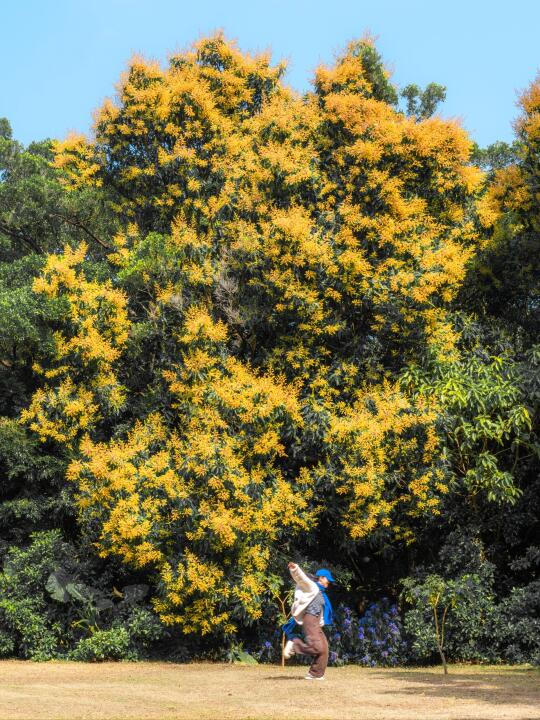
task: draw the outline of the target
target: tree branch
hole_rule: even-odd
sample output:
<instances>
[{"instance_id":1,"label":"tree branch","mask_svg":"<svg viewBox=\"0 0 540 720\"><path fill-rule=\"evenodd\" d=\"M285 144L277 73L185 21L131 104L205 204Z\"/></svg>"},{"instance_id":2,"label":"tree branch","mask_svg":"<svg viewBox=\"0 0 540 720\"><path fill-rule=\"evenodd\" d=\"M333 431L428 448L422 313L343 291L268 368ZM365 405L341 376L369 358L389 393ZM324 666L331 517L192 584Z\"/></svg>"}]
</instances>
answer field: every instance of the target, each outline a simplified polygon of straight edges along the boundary
<instances>
[{"instance_id":1,"label":"tree branch","mask_svg":"<svg viewBox=\"0 0 540 720\"><path fill-rule=\"evenodd\" d=\"M0 221L0 232L15 240L21 241L30 247L35 252L39 254L43 254L43 251L34 241L19 230L13 229L4 223Z\"/></svg>"},{"instance_id":2,"label":"tree branch","mask_svg":"<svg viewBox=\"0 0 540 720\"><path fill-rule=\"evenodd\" d=\"M112 248L103 241L87 228L84 224L79 221L59 213L51 213L52 215L60 218L66 222L84 231L89 237L100 245L104 248L108 250L112 250Z\"/></svg>"}]
</instances>

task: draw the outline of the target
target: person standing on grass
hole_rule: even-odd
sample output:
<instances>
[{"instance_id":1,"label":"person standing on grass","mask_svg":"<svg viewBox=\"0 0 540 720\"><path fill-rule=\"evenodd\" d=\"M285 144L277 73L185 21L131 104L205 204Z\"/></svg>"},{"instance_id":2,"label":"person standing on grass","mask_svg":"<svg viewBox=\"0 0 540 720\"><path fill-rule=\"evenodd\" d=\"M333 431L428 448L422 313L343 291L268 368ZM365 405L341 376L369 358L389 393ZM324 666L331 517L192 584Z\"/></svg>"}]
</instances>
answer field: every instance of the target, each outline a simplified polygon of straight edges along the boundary
<instances>
[{"instance_id":1,"label":"person standing on grass","mask_svg":"<svg viewBox=\"0 0 540 720\"><path fill-rule=\"evenodd\" d=\"M297 564L289 562L288 567L292 577L296 584L294 600L291 612L292 617L297 624L303 626L305 639L296 638L288 640L284 649L284 656L287 660L295 654L309 655L313 657L313 662L305 679L312 680L323 680L328 660L328 642L322 628L325 624L332 624L332 607L325 591L334 580L330 572L325 569L321 569L316 572L315 579L309 578Z\"/></svg>"}]
</instances>

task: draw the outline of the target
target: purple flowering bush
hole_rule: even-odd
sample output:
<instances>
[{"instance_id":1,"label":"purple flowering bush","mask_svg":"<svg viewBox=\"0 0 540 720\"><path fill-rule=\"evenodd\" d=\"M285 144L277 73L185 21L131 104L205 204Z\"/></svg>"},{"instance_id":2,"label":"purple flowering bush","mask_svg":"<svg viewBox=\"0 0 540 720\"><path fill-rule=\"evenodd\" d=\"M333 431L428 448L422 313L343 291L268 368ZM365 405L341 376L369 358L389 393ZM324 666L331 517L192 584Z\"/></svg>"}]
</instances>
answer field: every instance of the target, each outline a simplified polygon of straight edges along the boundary
<instances>
[{"instance_id":1,"label":"purple flowering bush","mask_svg":"<svg viewBox=\"0 0 540 720\"><path fill-rule=\"evenodd\" d=\"M402 636L402 625L396 605L389 602L387 598L369 605L361 618L349 607L342 604L338 606L335 615L335 621L329 633L330 655L329 662L334 665L357 664L369 667L390 667L404 664L407 659L407 645Z\"/></svg>"},{"instance_id":2,"label":"purple flowering bush","mask_svg":"<svg viewBox=\"0 0 540 720\"><path fill-rule=\"evenodd\" d=\"M397 606L383 597L380 601L370 604L362 616L346 605L341 603L334 610L334 624L330 627L325 628L329 644L329 664L336 666L348 664L357 664L369 667L390 667L405 664L408 658L408 647L403 637L403 629ZM247 647L250 654L260 663L281 663L281 629L266 623L259 625L260 634ZM311 659L303 656L295 656L293 663L310 664ZM297 626L295 635L301 636L303 630Z\"/></svg>"},{"instance_id":3,"label":"purple flowering bush","mask_svg":"<svg viewBox=\"0 0 540 720\"><path fill-rule=\"evenodd\" d=\"M273 663L278 664L281 660L281 654L282 650L281 643L281 630L278 628L273 628L265 625L260 637L255 641L248 645L248 650L253 657L260 663Z\"/></svg>"}]
</instances>

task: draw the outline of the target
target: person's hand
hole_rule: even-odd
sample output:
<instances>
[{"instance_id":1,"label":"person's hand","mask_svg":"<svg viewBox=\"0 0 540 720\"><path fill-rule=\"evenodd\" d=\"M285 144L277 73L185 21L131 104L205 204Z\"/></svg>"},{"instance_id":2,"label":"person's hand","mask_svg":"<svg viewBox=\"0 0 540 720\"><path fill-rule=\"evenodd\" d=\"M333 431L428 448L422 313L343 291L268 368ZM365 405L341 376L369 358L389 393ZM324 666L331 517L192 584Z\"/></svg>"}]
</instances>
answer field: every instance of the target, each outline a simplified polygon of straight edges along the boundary
<instances>
[{"instance_id":1,"label":"person's hand","mask_svg":"<svg viewBox=\"0 0 540 720\"><path fill-rule=\"evenodd\" d=\"M297 565L292 561L288 563L288 568L291 569L295 567Z\"/></svg>"}]
</instances>

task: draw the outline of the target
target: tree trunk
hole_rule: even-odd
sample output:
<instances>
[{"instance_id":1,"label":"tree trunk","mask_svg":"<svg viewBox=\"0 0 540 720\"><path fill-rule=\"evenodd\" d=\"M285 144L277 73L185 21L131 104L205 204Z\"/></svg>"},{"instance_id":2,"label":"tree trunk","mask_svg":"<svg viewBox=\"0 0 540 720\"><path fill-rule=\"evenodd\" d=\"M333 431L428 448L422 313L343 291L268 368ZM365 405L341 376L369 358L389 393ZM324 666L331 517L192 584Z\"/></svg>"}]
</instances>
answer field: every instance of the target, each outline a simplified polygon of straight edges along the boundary
<instances>
[{"instance_id":1,"label":"tree trunk","mask_svg":"<svg viewBox=\"0 0 540 720\"><path fill-rule=\"evenodd\" d=\"M443 649L444 629L444 622L446 615L446 607L443 613L442 628L443 629L439 630L439 624L437 612L437 607L436 603L433 607L434 620L435 624L435 631L437 647L442 661L444 673L446 675L448 674L448 670L446 660Z\"/></svg>"},{"instance_id":2,"label":"tree trunk","mask_svg":"<svg viewBox=\"0 0 540 720\"><path fill-rule=\"evenodd\" d=\"M443 651L441 647L439 647L439 651L441 658L443 666L444 674L447 675L448 673L448 671L446 659Z\"/></svg>"}]
</instances>

